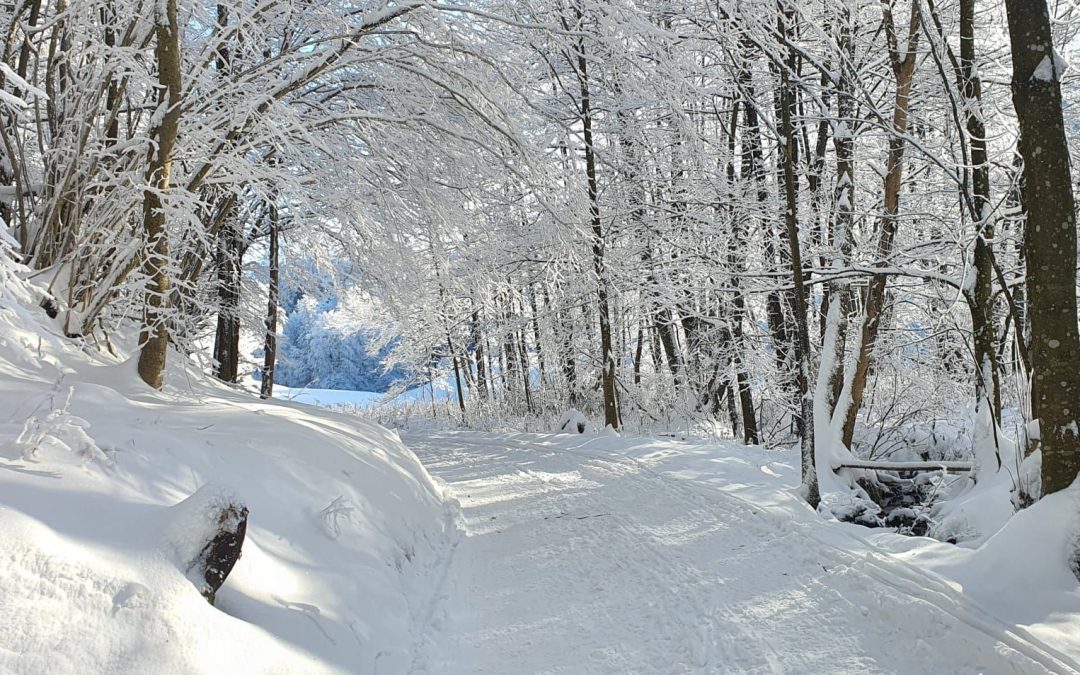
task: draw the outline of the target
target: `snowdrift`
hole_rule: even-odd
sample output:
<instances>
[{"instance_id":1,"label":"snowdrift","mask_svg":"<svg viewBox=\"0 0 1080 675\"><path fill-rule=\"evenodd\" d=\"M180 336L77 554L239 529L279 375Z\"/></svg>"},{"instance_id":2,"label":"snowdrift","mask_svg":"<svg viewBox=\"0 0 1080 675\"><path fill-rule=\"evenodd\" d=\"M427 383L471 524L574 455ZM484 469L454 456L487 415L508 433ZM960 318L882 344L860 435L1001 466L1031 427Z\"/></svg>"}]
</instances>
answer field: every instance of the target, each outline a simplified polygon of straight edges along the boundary
<instances>
[{"instance_id":1,"label":"snowdrift","mask_svg":"<svg viewBox=\"0 0 1080 675\"><path fill-rule=\"evenodd\" d=\"M438 488L393 432L341 415L304 406L258 399L208 380L174 356L164 392L151 391L138 380L133 363L106 363L45 330L10 288L0 293L0 497L0 672L30 673L313 672L387 673L408 672L444 550L456 533ZM243 554L211 607L188 577L176 551L190 525L178 504L208 483L239 496L251 511Z\"/></svg>"}]
</instances>

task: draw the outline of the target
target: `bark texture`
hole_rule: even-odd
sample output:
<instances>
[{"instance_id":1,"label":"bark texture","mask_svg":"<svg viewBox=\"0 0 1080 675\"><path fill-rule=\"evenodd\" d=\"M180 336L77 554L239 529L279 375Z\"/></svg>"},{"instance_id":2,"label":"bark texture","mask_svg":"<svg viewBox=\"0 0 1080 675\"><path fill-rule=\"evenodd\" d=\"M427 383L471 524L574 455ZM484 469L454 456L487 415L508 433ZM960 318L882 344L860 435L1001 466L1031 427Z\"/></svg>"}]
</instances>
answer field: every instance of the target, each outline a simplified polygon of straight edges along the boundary
<instances>
[{"instance_id":1,"label":"bark texture","mask_svg":"<svg viewBox=\"0 0 1080 675\"><path fill-rule=\"evenodd\" d=\"M162 197L169 190L173 158L181 111L181 61L179 31L176 0L167 0L158 4L155 30L159 88L157 98L159 110L164 108L159 125L152 133L157 145L152 150L146 177L148 185L144 194L143 219L147 250L143 258L142 270L147 279L145 294L143 325L140 338L141 349L138 364L139 376L153 388L162 387L169 339L166 321L170 283L167 267L169 248Z\"/></svg>"},{"instance_id":2,"label":"bark texture","mask_svg":"<svg viewBox=\"0 0 1080 675\"><path fill-rule=\"evenodd\" d=\"M1050 20L1046 0L1006 0L1013 66L1012 95L1020 127L1020 153L1024 161L1024 203L1027 208L1025 243L1028 302L1031 329L1032 409L1040 423L1042 460L1042 492L1044 496L1070 486L1080 471L1080 435L1077 418L1080 414L1080 340L1077 327L1076 273L1076 221L1067 144L1063 120L1059 69L1053 46Z\"/></svg>"}]
</instances>

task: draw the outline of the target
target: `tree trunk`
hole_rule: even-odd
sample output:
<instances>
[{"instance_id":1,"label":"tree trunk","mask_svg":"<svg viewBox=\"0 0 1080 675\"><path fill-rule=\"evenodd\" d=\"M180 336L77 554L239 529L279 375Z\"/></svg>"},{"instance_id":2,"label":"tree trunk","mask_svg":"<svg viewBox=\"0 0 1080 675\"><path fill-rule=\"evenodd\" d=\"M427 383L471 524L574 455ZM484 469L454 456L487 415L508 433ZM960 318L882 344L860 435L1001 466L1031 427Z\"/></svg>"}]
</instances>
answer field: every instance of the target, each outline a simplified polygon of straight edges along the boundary
<instances>
[{"instance_id":1,"label":"tree trunk","mask_svg":"<svg viewBox=\"0 0 1080 675\"><path fill-rule=\"evenodd\" d=\"M477 373L477 392L480 399L486 401L489 396L488 389L487 370L485 361L484 338L481 331L479 311L474 305L471 319L472 329L472 338L474 345L474 353L475 365Z\"/></svg>"},{"instance_id":2,"label":"tree trunk","mask_svg":"<svg viewBox=\"0 0 1080 675\"><path fill-rule=\"evenodd\" d=\"M244 245L241 225L239 221L235 198L230 195L221 199L219 216L223 217L222 224L217 230L218 311L214 350L214 374L218 379L230 383L237 382L239 365L241 270ZM218 78L224 84L231 71L231 52L227 43L218 44L216 64ZM217 27L223 34L226 30L229 19L228 8L222 4L217 4Z\"/></svg>"},{"instance_id":3,"label":"tree trunk","mask_svg":"<svg viewBox=\"0 0 1080 675\"><path fill-rule=\"evenodd\" d=\"M600 214L597 176L590 91L585 44L583 38L577 42L576 69L580 93L580 118L582 122L589 208L589 218L592 236L592 249L593 269L597 282L597 307L599 316L601 379L605 424L617 430L620 425L616 396L616 364L612 346L611 315L609 304L609 290L604 258L605 244ZM580 25L582 15L579 7L578 20Z\"/></svg>"},{"instance_id":4,"label":"tree trunk","mask_svg":"<svg viewBox=\"0 0 1080 675\"><path fill-rule=\"evenodd\" d=\"M240 318L239 313L240 304L242 259L244 246L240 223L237 218L237 208L230 206L231 213L227 215L218 235L218 284L217 289L219 302L213 354L215 363L214 376L225 382L237 383L239 367Z\"/></svg>"},{"instance_id":5,"label":"tree trunk","mask_svg":"<svg viewBox=\"0 0 1080 675\"><path fill-rule=\"evenodd\" d=\"M732 352L732 366L734 371L741 415L743 442L748 445L756 445L759 441L755 410L747 373L743 364L743 355L745 347L743 322L746 311L740 276L742 265L740 254L746 239L746 220L733 204L731 219L732 230L727 253L727 261L732 270L731 283L733 288L731 320ZM728 184L734 195L737 187L735 164L735 149L740 107L737 99L733 100L728 139L729 160L726 170ZM746 158L743 154L743 179L746 178ZM733 418L733 430L738 426ZM742 91L741 96L745 97L746 92Z\"/></svg>"},{"instance_id":6,"label":"tree trunk","mask_svg":"<svg viewBox=\"0 0 1080 675\"><path fill-rule=\"evenodd\" d=\"M794 291L791 297L795 319L795 349L797 393L799 398L803 496L814 509L820 500L814 453L813 404L808 388L811 361L806 296L801 258L795 177L795 137L792 117L795 93L791 78L794 69L795 51L789 48L787 63L780 68L780 87L783 181L785 201L785 221L789 246ZM781 35L790 38L793 32L794 11L787 0L783 0L778 18L778 29Z\"/></svg>"},{"instance_id":7,"label":"tree trunk","mask_svg":"<svg viewBox=\"0 0 1080 675\"><path fill-rule=\"evenodd\" d=\"M639 320L636 337L633 364L633 382L635 386L640 386L641 382L641 361L643 356L644 344L644 329L641 321Z\"/></svg>"},{"instance_id":8,"label":"tree trunk","mask_svg":"<svg viewBox=\"0 0 1080 675\"><path fill-rule=\"evenodd\" d=\"M260 390L261 398L272 398L277 352L277 341L276 337L280 291L279 215L276 204L270 204L269 234L269 284L267 312L264 324L264 358Z\"/></svg>"},{"instance_id":9,"label":"tree trunk","mask_svg":"<svg viewBox=\"0 0 1080 675\"><path fill-rule=\"evenodd\" d=\"M455 379L456 395L460 411L464 419L466 412L463 383L458 357L456 353L450 333L447 331L447 343L451 356Z\"/></svg>"},{"instance_id":10,"label":"tree trunk","mask_svg":"<svg viewBox=\"0 0 1080 675\"><path fill-rule=\"evenodd\" d=\"M142 270L147 280L144 296L144 312L140 341L141 347L138 365L139 376L150 386L158 389L162 386L169 339L166 325L170 284L168 272L169 248L161 197L170 189L171 170L181 111L181 63L177 0L164 0L156 6L155 29L159 89L157 95L158 109L164 108L160 123L150 134L157 146L151 150L146 178L148 184L143 201L143 227L148 249L144 256Z\"/></svg>"},{"instance_id":11,"label":"tree trunk","mask_svg":"<svg viewBox=\"0 0 1080 675\"><path fill-rule=\"evenodd\" d=\"M965 102L966 129L970 146L970 157L972 184L972 216L976 231L974 251L975 281L970 300L976 373L976 400L989 400L995 425L1000 421L1000 379L995 347L993 279L993 247L994 228L991 212L989 165L984 125L981 114L982 107L981 84L975 59L975 0L960 0L960 51L961 87Z\"/></svg>"},{"instance_id":12,"label":"tree trunk","mask_svg":"<svg viewBox=\"0 0 1080 675\"><path fill-rule=\"evenodd\" d=\"M1012 94L1020 128L1020 153L1024 160L1024 202L1027 207L1025 238L1028 301L1031 328L1032 408L1037 411L1041 434L1043 496L1070 486L1080 471L1080 367L1080 338L1077 327L1076 277L1077 247L1075 206L1071 183L1068 147L1063 121L1060 83L1061 67L1053 48L1050 18L1045 0L1006 0L1013 64Z\"/></svg>"},{"instance_id":13,"label":"tree trunk","mask_svg":"<svg viewBox=\"0 0 1080 675\"><path fill-rule=\"evenodd\" d=\"M752 181L755 197L752 202L756 208L757 213L743 213L743 218L748 221L744 232L752 231L749 223L758 218L757 229L762 229L764 255L767 265L775 264L776 255L773 226L762 221L764 209L768 208L769 192L767 187L762 136L753 80L749 67L746 63L756 48L749 39L743 39L741 46L741 60L738 81L744 115L744 131L742 141L742 179ZM786 376L791 372L790 350L791 338L787 330L780 291L773 289L766 294L766 316L776 365L784 380L783 387L788 388L790 383ZM745 251L739 251L738 255L745 255Z\"/></svg>"},{"instance_id":14,"label":"tree trunk","mask_svg":"<svg viewBox=\"0 0 1080 675\"><path fill-rule=\"evenodd\" d=\"M901 55L890 4L883 3L886 35L895 84L892 126L886 162L883 213L879 221L879 236L877 252L879 266L887 266L886 260L891 253L897 228L906 142L904 138L908 129L910 100L920 32L919 23L919 2L912 2L904 51ZM875 274L871 279L865 297L859 352L852 384L851 402L843 429L843 444L851 446L856 422L866 388L872 357L885 307L887 275Z\"/></svg>"},{"instance_id":15,"label":"tree trunk","mask_svg":"<svg viewBox=\"0 0 1080 675\"><path fill-rule=\"evenodd\" d=\"M526 405L526 409L530 414L534 412L534 407L532 397L532 389L530 379L530 370L531 366L525 336L525 331L517 331L517 350L521 371Z\"/></svg>"},{"instance_id":16,"label":"tree trunk","mask_svg":"<svg viewBox=\"0 0 1080 675\"><path fill-rule=\"evenodd\" d=\"M539 318L538 305L535 287L529 286L528 293L532 318L532 328L534 344L534 348L537 359L539 379L541 390L547 382L546 369L541 339L540 316Z\"/></svg>"},{"instance_id":17,"label":"tree trunk","mask_svg":"<svg viewBox=\"0 0 1080 675\"><path fill-rule=\"evenodd\" d=\"M837 181L834 190L834 215L829 239L830 267L838 273L847 266L853 246L852 237L854 221L855 180L854 163L855 138L853 117L855 108L854 92L855 86L853 29L850 8L844 6L837 18L837 41L840 58L836 89L837 111L837 126L833 134L833 141ZM815 424L830 424L838 405L845 378L844 365L848 328L848 318L851 302L851 292L848 282L837 280L828 283L823 301L826 317L830 316L832 302L837 302L836 314L835 343L822 348L832 350L829 372L825 374L825 391L829 397L826 407L829 419L815 420ZM824 340L826 323L822 322L822 334ZM823 355L823 363L828 359Z\"/></svg>"}]
</instances>

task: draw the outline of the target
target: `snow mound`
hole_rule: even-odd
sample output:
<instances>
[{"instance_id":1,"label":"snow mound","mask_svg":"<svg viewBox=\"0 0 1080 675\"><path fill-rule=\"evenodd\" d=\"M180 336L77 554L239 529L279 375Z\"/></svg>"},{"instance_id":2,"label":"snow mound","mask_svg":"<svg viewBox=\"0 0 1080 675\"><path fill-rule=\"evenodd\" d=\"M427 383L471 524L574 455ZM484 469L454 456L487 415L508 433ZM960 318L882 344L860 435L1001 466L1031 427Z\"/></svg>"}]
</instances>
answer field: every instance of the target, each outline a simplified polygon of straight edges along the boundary
<instances>
[{"instance_id":1,"label":"snow mound","mask_svg":"<svg viewBox=\"0 0 1080 675\"><path fill-rule=\"evenodd\" d=\"M191 584L167 562L144 551L125 555L120 551L92 547L75 532L62 534L43 522L14 509L0 507L0 528L5 534L5 544L0 555L0 586L4 599L0 608L0 673L56 673L331 672L310 655L254 625L233 618L210 607Z\"/></svg>"},{"instance_id":2,"label":"snow mound","mask_svg":"<svg viewBox=\"0 0 1080 675\"><path fill-rule=\"evenodd\" d=\"M982 546L967 557L966 564L955 567L950 574L987 604L991 605L1002 615L1018 618L1017 622L1026 624L1053 618L1054 614L1080 607L1080 584L1076 576L1080 538L1080 487L1074 487L1045 497L1030 507L1019 512Z\"/></svg>"},{"instance_id":3,"label":"snow mound","mask_svg":"<svg viewBox=\"0 0 1080 675\"><path fill-rule=\"evenodd\" d=\"M933 508L932 518L936 522L929 532L934 538L955 543L968 548L976 548L1005 526L1016 510L1024 470L1018 461L1019 449L1015 441L1004 434L991 417L988 402L981 401L975 416L971 443L975 462L974 471L949 485L942 501Z\"/></svg>"},{"instance_id":4,"label":"snow mound","mask_svg":"<svg viewBox=\"0 0 1080 675\"><path fill-rule=\"evenodd\" d=\"M903 543L901 557L950 581L955 588L982 609L1038 638L1045 645L1070 659L1080 658L1080 636L1076 629L1080 608L1080 583L1077 579L1080 538L1080 485L1046 496L1031 506L1016 513L1009 521L975 550L911 539Z\"/></svg>"},{"instance_id":5,"label":"snow mound","mask_svg":"<svg viewBox=\"0 0 1080 675\"><path fill-rule=\"evenodd\" d=\"M560 418L555 426L555 431L559 433L580 434L591 433L595 431L595 427L584 414L572 407L565 413Z\"/></svg>"},{"instance_id":6,"label":"snow mound","mask_svg":"<svg viewBox=\"0 0 1080 675\"><path fill-rule=\"evenodd\" d=\"M0 645L0 673L144 672L149 673L301 672L408 673L449 544L457 534L439 489L394 432L330 411L256 398L206 379L174 353L164 392L151 391L138 380L133 362L107 363L47 329L45 317L2 291L0 301L0 420ZM250 510L243 554L211 606L185 573L206 532L205 512L223 499L240 499Z\"/></svg>"}]
</instances>

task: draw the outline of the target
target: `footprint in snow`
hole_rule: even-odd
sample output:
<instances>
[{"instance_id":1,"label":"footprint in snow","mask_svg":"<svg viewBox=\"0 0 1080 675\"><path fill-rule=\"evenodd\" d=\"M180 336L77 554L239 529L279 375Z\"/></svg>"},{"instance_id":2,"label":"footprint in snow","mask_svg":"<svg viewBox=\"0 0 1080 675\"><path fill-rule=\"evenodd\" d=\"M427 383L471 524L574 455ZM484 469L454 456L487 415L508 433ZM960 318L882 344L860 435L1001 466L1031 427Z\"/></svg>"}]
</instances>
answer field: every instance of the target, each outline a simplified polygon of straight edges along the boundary
<instances>
[{"instance_id":1,"label":"footprint in snow","mask_svg":"<svg viewBox=\"0 0 1080 675\"><path fill-rule=\"evenodd\" d=\"M149 593L149 589L145 586L136 582L129 582L122 587L114 596L113 601L112 615L114 616L122 609L137 609L146 605L146 598Z\"/></svg>"}]
</instances>

